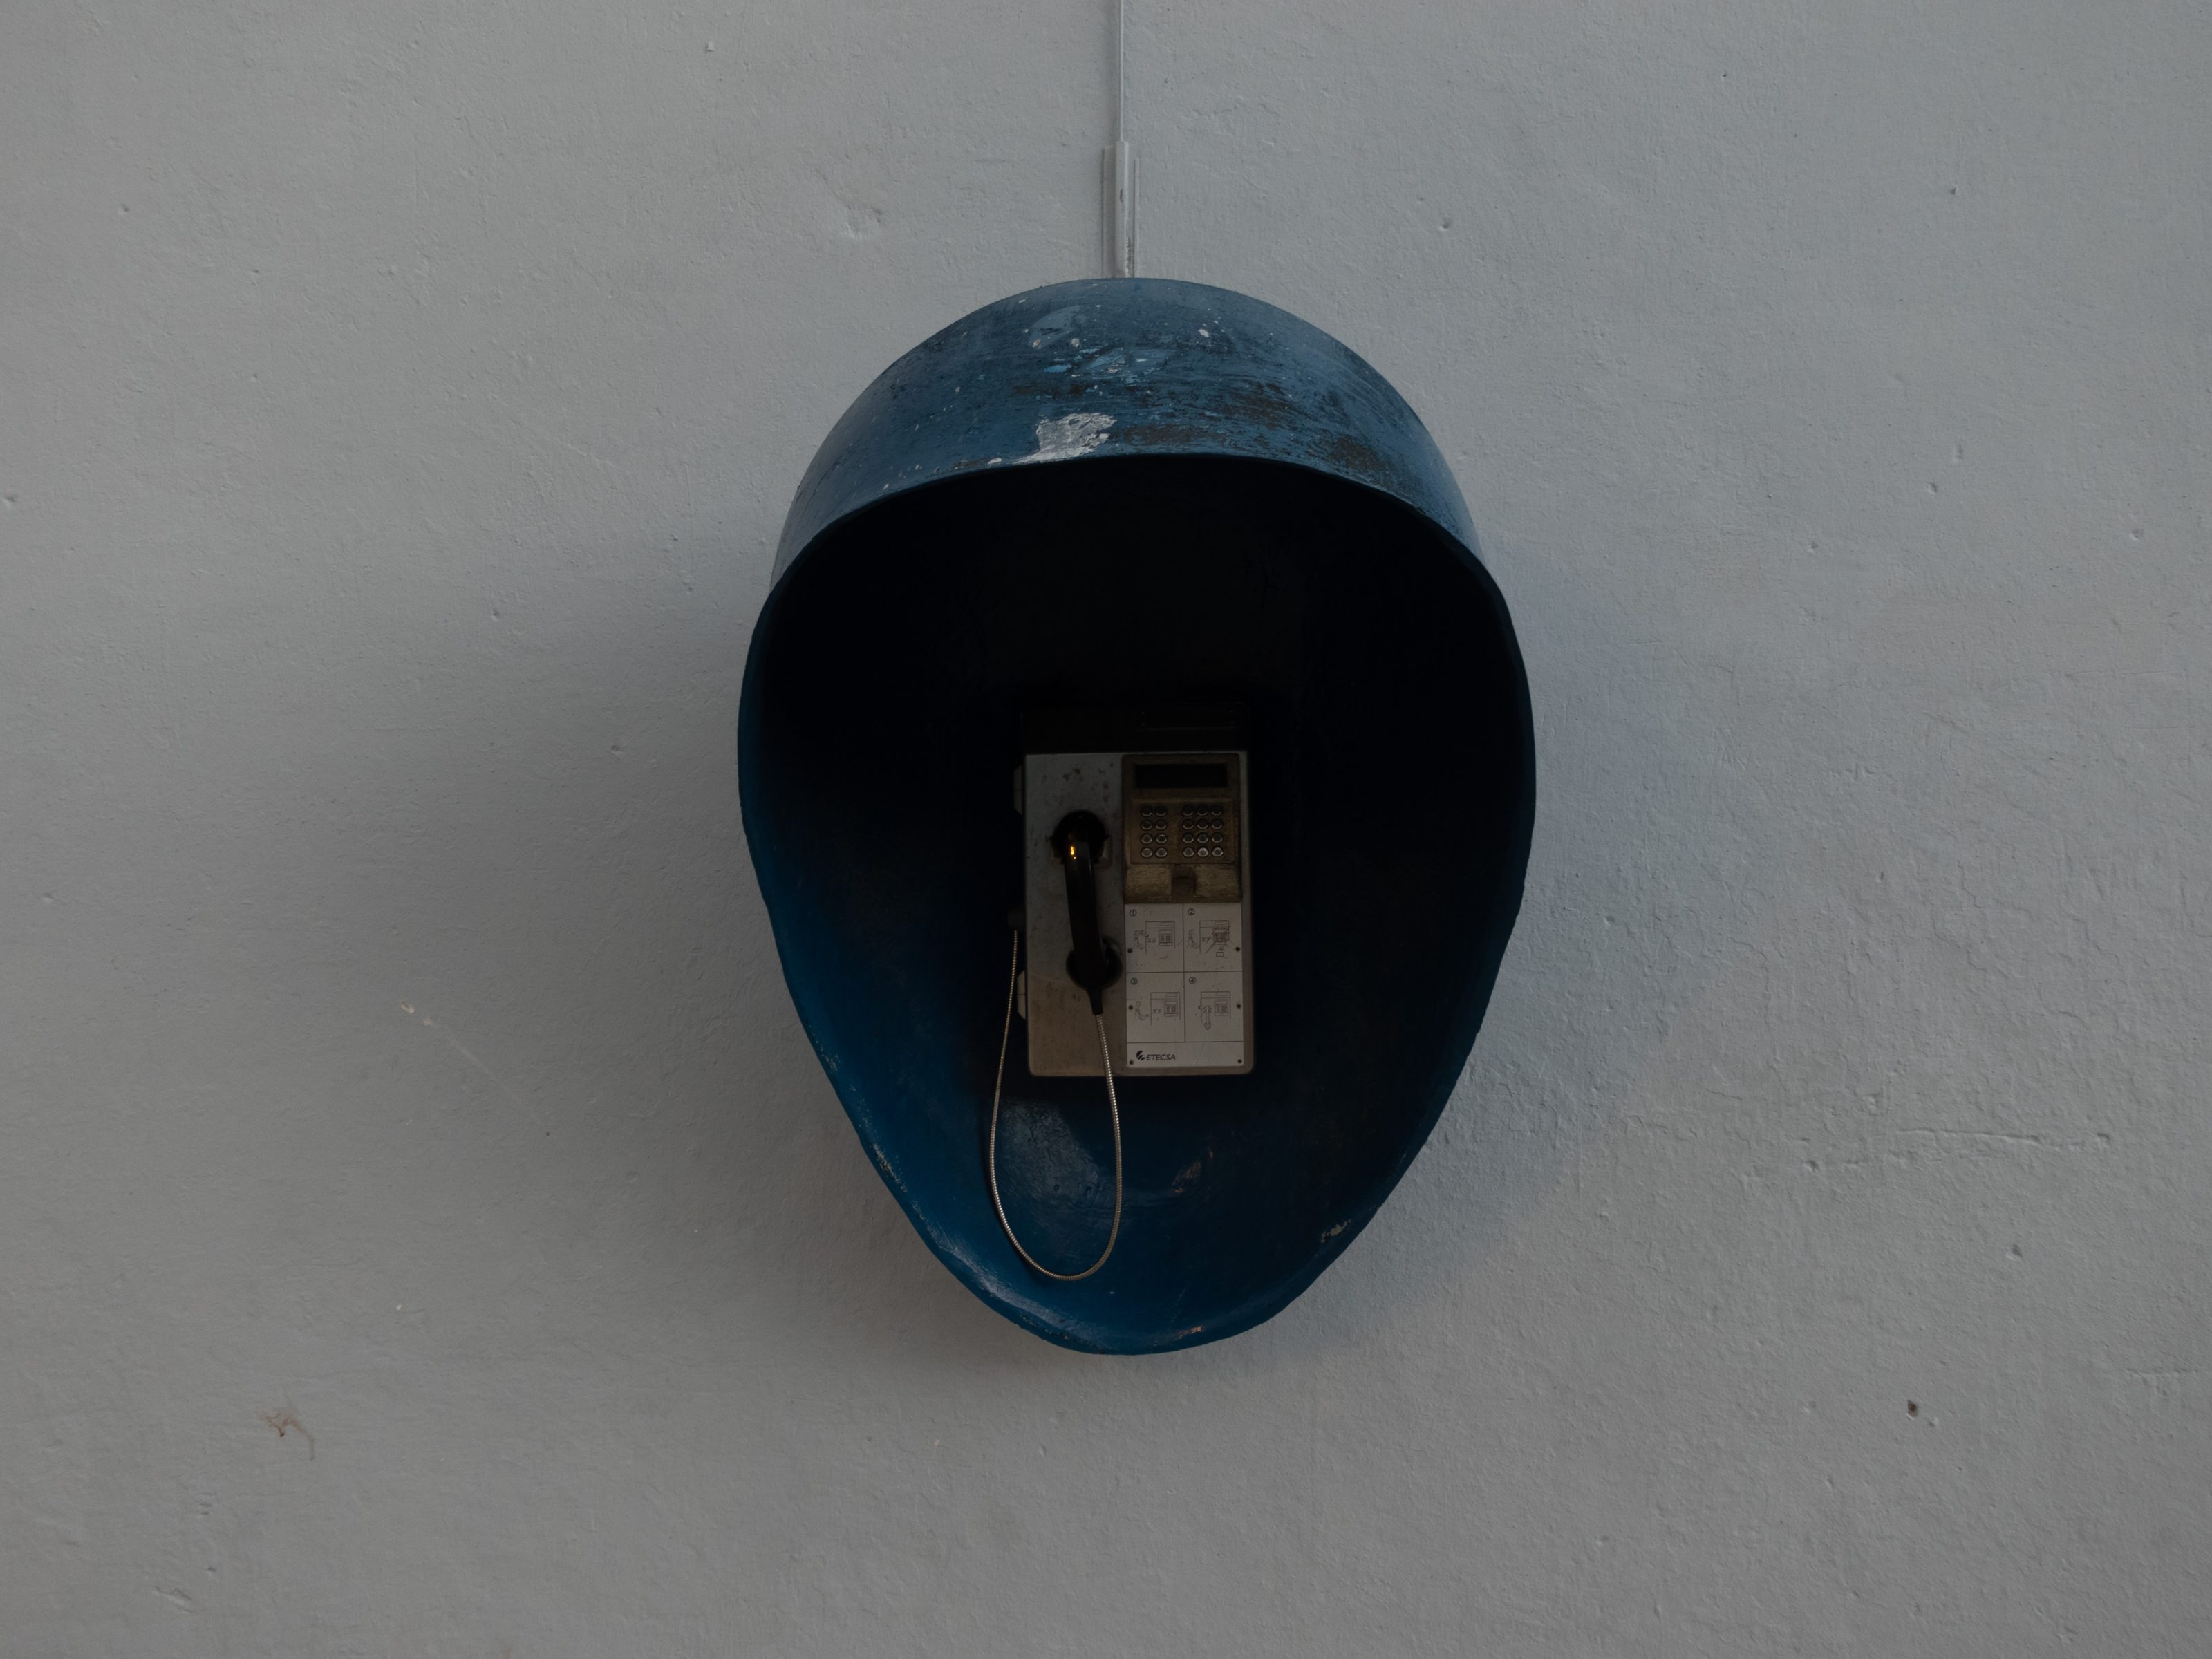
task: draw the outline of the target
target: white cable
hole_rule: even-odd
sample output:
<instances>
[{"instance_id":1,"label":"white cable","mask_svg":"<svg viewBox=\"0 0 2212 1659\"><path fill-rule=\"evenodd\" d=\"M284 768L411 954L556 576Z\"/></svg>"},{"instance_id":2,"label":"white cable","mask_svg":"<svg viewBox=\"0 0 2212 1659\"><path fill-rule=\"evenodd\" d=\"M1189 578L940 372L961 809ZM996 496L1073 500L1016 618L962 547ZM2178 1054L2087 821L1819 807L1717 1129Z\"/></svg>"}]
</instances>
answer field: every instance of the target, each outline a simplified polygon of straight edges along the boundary
<instances>
[{"instance_id":1,"label":"white cable","mask_svg":"<svg viewBox=\"0 0 2212 1659\"><path fill-rule=\"evenodd\" d=\"M1137 275L1138 244L1136 222L1138 167L1135 152L1126 138L1126 38L1127 0L1115 0L1115 56L1114 75L1115 106L1112 142L1102 154L1101 231L1103 271L1108 277L1129 277Z\"/></svg>"},{"instance_id":2,"label":"white cable","mask_svg":"<svg viewBox=\"0 0 2212 1659\"><path fill-rule=\"evenodd\" d=\"M1126 141L1126 40L1127 0L1116 0L1116 21L1115 110L1114 140L1116 145Z\"/></svg>"}]
</instances>

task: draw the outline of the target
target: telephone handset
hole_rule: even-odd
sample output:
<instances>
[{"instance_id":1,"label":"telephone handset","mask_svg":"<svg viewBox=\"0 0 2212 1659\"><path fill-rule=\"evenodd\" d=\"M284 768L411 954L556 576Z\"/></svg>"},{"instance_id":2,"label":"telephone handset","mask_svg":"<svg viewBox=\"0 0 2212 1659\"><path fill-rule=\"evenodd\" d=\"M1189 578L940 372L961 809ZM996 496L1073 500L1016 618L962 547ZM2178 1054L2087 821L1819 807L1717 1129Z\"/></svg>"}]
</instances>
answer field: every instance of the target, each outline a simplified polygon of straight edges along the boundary
<instances>
[{"instance_id":1,"label":"telephone handset","mask_svg":"<svg viewBox=\"0 0 2212 1659\"><path fill-rule=\"evenodd\" d=\"M1066 963L1069 979L1086 994L1093 1016L1103 1018L1104 991L1121 974L1120 953L1103 935L1099 926L1097 872L1109 841L1104 824L1092 813L1079 810L1068 813L1054 830L1054 855L1062 864L1072 945Z\"/></svg>"},{"instance_id":2,"label":"telephone handset","mask_svg":"<svg viewBox=\"0 0 2212 1659\"><path fill-rule=\"evenodd\" d=\"M1121 1226L1122 1163L1116 1074L1169 1078L1247 1075L1252 1066L1248 793L1242 714L1237 710L1143 708L1118 714L1047 713L1025 719L1023 762L1016 775L1016 807L1024 818L1025 906L1016 937L987 1152L991 1192L1002 1226L1022 1259L1041 1274L1060 1280L1089 1278L1110 1255ZM1081 1273L1060 1273L1035 1261L1013 1232L998 1192L996 1144L1006 1052L1018 1006L1026 1024L1028 1063L1033 1076L1103 1076L1113 1129L1115 1189L1113 1224L1102 1255Z\"/></svg>"}]
</instances>

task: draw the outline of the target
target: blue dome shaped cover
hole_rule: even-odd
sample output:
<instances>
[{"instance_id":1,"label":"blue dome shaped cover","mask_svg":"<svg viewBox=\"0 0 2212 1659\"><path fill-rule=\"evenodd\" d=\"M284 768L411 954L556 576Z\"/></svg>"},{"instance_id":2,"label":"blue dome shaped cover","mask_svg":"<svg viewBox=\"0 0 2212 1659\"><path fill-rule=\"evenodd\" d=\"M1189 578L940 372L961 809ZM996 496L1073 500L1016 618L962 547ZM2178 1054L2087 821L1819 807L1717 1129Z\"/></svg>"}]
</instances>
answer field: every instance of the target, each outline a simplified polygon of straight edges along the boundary
<instances>
[{"instance_id":1,"label":"blue dome shaped cover","mask_svg":"<svg viewBox=\"0 0 2212 1659\"><path fill-rule=\"evenodd\" d=\"M1359 356L1309 324L1247 296L1194 284L1140 279L1060 283L988 305L909 351L864 392L827 437L796 494L748 661L738 729L744 826L795 1006L874 1164L932 1250L989 1306L1051 1341L1098 1352L1160 1352L1234 1334L1285 1306L1357 1236L1420 1147L1465 1065L1518 908L1534 807L1534 758L1526 679L1503 599L1479 562L1464 503L1431 439L1401 398ZM1250 706L1260 1058L1252 1076L1127 1082L1127 1218L1115 1259L1093 1280L1057 1285L1027 1272L1000 1233L984 1183L982 1139L1006 990L1007 879L1021 856L1006 788L1016 704L1040 690L1129 684L1131 651L1146 654L1145 684L1181 673ZM1009 1060L1000 1177L1025 1239L1049 1260L1089 1261L1110 1215L1111 1155L1097 1080L1027 1078L1018 1025ZM1418 833L1372 843L1343 781L1372 771L1395 779L1390 796ZM1160 608L1163 578L1203 626L1180 627Z\"/></svg>"}]
</instances>

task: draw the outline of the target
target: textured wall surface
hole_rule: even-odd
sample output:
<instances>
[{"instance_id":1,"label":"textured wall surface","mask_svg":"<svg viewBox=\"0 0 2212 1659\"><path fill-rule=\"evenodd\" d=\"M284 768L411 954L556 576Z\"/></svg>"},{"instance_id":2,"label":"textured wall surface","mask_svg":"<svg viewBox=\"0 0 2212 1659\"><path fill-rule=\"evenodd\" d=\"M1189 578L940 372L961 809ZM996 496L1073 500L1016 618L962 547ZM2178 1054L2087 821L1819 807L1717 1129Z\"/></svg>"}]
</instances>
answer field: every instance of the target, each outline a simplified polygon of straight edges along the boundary
<instances>
[{"instance_id":1,"label":"textured wall surface","mask_svg":"<svg viewBox=\"0 0 2212 1659\"><path fill-rule=\"evenodd\" d=\"M1137 3L1129 49L1146 270L1247 289L1334 331L1395 379L1451 458L1520 624L1535 690L1542 787L1528 907L1461 1094L1392 1206L1301 1303L1247 1338L1164 1359L1099 1360L1055 1351L989 1315L929 1259L866 1164L795 1025L739 836L731 744L739 670L784 506L829 422L896 353L978 302L1094 268L1109 38L1099 4L106 4L12 7L0 82L0 1650L11 1655L2188 1654L2212 1622L2212 1146L2205 1129L2212 941L2212 15L2202 3L1854 0L1835 5Z\"/></svg>"}]
</instances>

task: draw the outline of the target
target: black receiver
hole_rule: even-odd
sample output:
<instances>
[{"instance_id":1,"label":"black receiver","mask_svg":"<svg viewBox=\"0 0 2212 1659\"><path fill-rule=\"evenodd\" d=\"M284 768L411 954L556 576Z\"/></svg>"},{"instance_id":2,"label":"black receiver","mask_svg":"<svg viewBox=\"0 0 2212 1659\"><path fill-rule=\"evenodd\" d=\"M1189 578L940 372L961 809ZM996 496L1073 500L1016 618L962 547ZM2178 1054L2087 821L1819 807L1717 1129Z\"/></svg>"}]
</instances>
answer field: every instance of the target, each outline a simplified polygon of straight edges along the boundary
<instances>
[{"instance_id":1,"label":"black receiver","mask_svg":"<svg viewBox=\"0 0 2212 1659\"><path fill-rule=\"evenodd\" d=\"M1066 965L1070 978L1087 994L1093 1015L1103 1016L1104 990L1121 976L1121 963L1115 945L1102 937L1098 915L1097 866L1103 858L1109 832L1101 818L1088 811L1075 811L1064 817L1054 830L1054 855L1062 864L1073 946Z\"/></svg>"}]
</instances>

